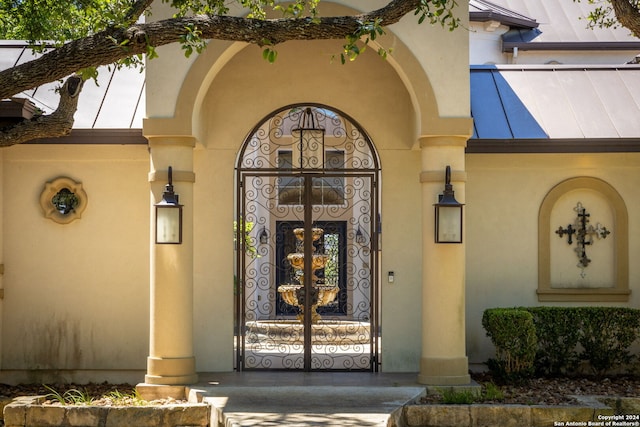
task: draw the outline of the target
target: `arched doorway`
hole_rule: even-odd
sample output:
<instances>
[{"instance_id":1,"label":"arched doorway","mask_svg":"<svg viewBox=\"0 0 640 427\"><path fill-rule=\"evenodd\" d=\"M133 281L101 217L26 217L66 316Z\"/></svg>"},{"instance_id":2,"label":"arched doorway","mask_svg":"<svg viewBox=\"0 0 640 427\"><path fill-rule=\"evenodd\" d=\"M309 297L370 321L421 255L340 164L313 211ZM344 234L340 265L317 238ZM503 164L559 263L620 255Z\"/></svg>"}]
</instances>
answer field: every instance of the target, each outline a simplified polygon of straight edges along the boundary
<instances>
[{"instance_id":1,"label":"arched doorway","mask_svg":"<svg viewBox=\"0 0 640 427\"><path fill-rule=\"evenodd\" d=\"M321 370L378 370L380 345L378 276L379 200L379 161L372 143L363 129L348 116L325 105L302 104L287 106L273 113L258 124L247 137L240 152L236 168L237 203L236 210L236 369L241 370L282 369L310 371Z\"/></svg>"}]
</instances>

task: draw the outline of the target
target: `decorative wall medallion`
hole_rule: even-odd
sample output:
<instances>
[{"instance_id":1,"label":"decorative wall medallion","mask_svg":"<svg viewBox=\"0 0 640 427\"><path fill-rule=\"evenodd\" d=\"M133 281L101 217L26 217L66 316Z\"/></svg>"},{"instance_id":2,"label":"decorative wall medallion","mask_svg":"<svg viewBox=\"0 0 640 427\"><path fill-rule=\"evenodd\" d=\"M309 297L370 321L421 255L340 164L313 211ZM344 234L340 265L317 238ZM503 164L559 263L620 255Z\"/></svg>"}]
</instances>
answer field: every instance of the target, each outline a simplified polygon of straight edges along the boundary
<instances>
[{"instance_id":1,"label":"decorative wall medallion","mask_svg":"<svg viewBox=\"0 0 640 427\"><path fill-rule=\"evenodd\" d=\"M66 177L59 177L50 182L46 183L40 197L40 203L45 217L50 219L57 223L66 224L80 218L87 205L87 196L80 183Z\"/></svg>"},{"instance_id":2,"label":"decorative wall medallion","mask_svg":"<svg viewBox=\"0 0 640 427\"><path fill-rule=\"evenodd\" d=\"M568 245L573 244L573 236L575 235L575 240L576 246L574 249L579 260L577 267L581 269L581 276L585 277L585 270L591 261L588 257L586 251L586 247L594 243L594 236L600 239L606 238L611 232L599 223L594 226L589 224L589 219L590 215L579 201L574 209L577 215L574 224L570 224L565 228L559 227L555 232L561 238L566 235Z\"/></svg>"}]
</instances>

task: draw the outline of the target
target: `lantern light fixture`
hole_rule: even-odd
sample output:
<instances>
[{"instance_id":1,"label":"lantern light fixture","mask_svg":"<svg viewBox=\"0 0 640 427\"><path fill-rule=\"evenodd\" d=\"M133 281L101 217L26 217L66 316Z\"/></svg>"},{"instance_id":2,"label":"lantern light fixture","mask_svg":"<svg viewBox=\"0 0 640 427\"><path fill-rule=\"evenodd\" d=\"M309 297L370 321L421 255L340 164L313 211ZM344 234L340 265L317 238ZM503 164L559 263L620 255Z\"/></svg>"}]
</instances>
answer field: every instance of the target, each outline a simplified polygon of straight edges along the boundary
<instances>
[{"instance_id":1,"label":"lantern light fixture","mask_svg":"<svg viewBox=\"0 0 640 427\"><path fill-rule=\"evenodd\" d=\"M324 139L325 135L325 129L320 126L317 122L311 107L307 107L301 113L300 119L297 127L292 129L293 145L293 167L303 169L315 169L325 167L325 143Z\"/></svg>"},{"instance_id":2,"label":"lantern light fixture","mask_svg":"<svg viewBox=\"0 0 640 427\"><path fill-rule=\"evenodd\" d=\"M179 196L175 194L172 182L172 167L168 166L168 183L165 187L161 201L155 204L156 220L156 225L155 229L156 233L155 240L156 244L181 244L182 242L183 205L179 204Z\"/></svg>"},{"instance_id":3,"label":"lantern light fixture","mask_svg":"<svg viewBox=\"0 0 640 427\"><path fill-rule=\"evenodd\" d=\"M463 229L463 208L464 204L459 203L455 198L453 188L451 182L451 170L448 164L445 171L445 188L443 194L439 195L439 199L438 203L434 204L435 210L435 243L462 243Z\"/></svg>"},{"instance_id":4,"label":"lantern light fixture","mask_svg":"<svg viewBox=\"0 0 640 427\"><path fill-rule=\"evenodd\" d=\"M362 232L360 227L358 226L355 236L355 239L356 243L361 244L359 245L365 244L366 240L363 233Z\"/></svg>"},{"instance_id":5,"label":"lantern light fixture","mask_svg":"<svg viewBox=\"0 0 640 427\"><path fill-rule=\"evenodd\" d=\"M265 227L263 227L261 232L259 235L259 240L260 244L267 244L268 242L269 237Z\"/></svg>"}]
</instances>

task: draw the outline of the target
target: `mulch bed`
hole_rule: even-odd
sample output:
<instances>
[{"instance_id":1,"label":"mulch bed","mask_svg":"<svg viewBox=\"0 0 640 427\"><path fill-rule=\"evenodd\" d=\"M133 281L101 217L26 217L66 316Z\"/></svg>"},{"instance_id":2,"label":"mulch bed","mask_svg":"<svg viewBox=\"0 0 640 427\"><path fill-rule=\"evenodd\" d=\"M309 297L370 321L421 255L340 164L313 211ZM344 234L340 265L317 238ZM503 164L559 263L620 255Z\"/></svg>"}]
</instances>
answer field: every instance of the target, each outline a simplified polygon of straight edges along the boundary
<instances>
[{"instance_id":1,"label":"mulch bed","mask_svg":"<svg viewBox=\"0 0 640 427\"><path fill-rule=\"evenodd\" d=\"M600 396L633 397L640 397L640 376L613 376L599 379L587 377L559 378L534 378L520 384L500 384L499 386L504 396L502 400L484 400L480 403L522 404L527 405L567 405L578 404L578 401L571 395ZM472 378L481 385L488 383L498 384L489 373L473 373ZM429 395L421 401L425 404L441 403L441 395Z\"/></svg>"},{"instance_id":2,"label":"mulch bed","mask_svg":"<svg viewBox=\"0 0 640 427\"><path fill-rule=\"evenodd\" d=\"M535 378L521 384L503 384L499 386L505 398L498 400L483 400L482 403L559 405L567 405L579 403L571 395L587 395L629 397L640 397L640 376L613 376L600 379L587 377ZM113 391L118 391L124 394L132 394L135 386L128 384L116 384L102 383L100 384L50 384L49 386L61 394L68 390L74 389L79 390L97 400ZM21 396L48 395L52 392L40 384L24 384L12 386L0 383L0 398L11 398ZM489 373L472 373L472 378L481 385L489 383L498 384ZM429 395L423 399L422 403L429 404L441 403L441 395Z\"/></svg>"}]
</instances>

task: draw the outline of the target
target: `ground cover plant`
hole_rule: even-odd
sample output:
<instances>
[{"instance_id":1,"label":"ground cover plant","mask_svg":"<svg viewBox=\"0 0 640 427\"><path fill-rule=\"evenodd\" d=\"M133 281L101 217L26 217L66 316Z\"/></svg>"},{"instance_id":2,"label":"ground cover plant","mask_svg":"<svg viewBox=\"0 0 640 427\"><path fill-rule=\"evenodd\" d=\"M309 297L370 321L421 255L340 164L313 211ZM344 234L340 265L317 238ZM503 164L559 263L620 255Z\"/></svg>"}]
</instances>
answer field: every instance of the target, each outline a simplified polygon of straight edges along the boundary
<instances>
[{"instance_id":1,"label":"ground cover plant","mask_svg":"<svg viewBox=\"0 0 640 427\"><path fill-rule=\"evenodd\" d=\"M171 399L163 399L148 401L141 398L133 385L129 384L112 384L105 382L104 383L74 384L70 383L49 385L43 384L24 384L14 385L0 384L0 400L9 400L21 396L45 396L45 404L66 406L70 405L83 406L87 405L102 406L136 406L159 405L177 403L185 403L187 401Z\"/></svg>"},{"instance_id":2,"label":"ground cover plant","mask_svg":"<svg viewBox=\"0 0 640 427\"><path fill-rule=\"evenodd\" d=\"M108 406L144 406L153 404L141 398L141 397L136 389L129 386L122 389L98 390L89 391L86 387L78 387L68 388L62 392L48 385L44 385L45 389L49 390L49 393L45 395L46 400L43 404L56 404L64 406L68 405L85 406L93 405Z\"/></svg>"}]
</instances>

